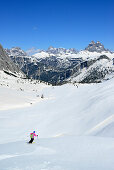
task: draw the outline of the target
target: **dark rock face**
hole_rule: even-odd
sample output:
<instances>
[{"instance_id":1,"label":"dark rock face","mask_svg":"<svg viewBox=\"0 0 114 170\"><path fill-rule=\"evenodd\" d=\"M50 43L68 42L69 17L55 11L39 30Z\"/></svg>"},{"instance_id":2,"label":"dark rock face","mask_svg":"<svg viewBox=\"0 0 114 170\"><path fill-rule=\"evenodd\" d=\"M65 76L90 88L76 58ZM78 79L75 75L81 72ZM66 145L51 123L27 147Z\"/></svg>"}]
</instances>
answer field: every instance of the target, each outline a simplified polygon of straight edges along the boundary
<instances>
[{"instance_id":1,"label":"dark rock face","mask_svg":"<svg viewBox=\"0 0 114 170\"><path fill-rule=\"evenodd\" d=\"M98 41L95 43L94 41L90 41L92 42L88 45L89 46L84 49L91 52L100 52L100 53L104 51L110 51L107 49L105 49L103 45Z\"/></svg>"},{"instance_id":2,"label":"dark rock face","mask_svg":"<svg viewBox=\"0 0 114 170\"><path fill-rule=\"evenodd\" d=\"M11 71L13 73L17 73L21 72L18 66L15 65L15 64L6 53L2 46L0 44L0 70Z\"/></svg>"},{"instance_id":3,"label":"dark rock face","mask_svg":"<svg viewBox=\"0 0 114 170\"><path fill-rule=\"evenodd\" d=\"M21 61L17 56L16 60L17 58L16 62L18 62L21 67L22 71L30 78L36 79L47 82L53 85L60 85L68 81L67 80L67 79L74 75L77 76L86 68L87 69L91 66L96 62L102 60L102 59L109 60L108 56L102 55L97 59L86 61L84 61L80 58L76 59L70 59L66 61L66 62L62 64L62 61L57 59L56 57L47 58L43 59L39 59L41 60L36 62L35 63L30 61L30 59L24 58L23 61L21 57ZM107 69L103 70L102 70L98 67L96 67L91 70L89 74L88 73L84 79L79 82L82 83L97 83L101 81L105 76L105 75L109 73ZM67 62L67 65L64 64ZM24 60L24 65L23 63Z\"/></svg>"},{"instance_id":4,"label":"dark rock face","mask_svg":"<svg viewBox=\"0 0 114 170\"><path fill-rule=\"evenodd\" d=\"M105 77L107 75L114 72L113 65L110 69L110 67L105 67L105 66L101 68L100 66L95 66L97 67L93 67L88 71L87 75L83 78L84 79L79 82L82 83L98 83L102 81ZM105 55L101 55L98 59L94 60L92 60L90 65L88 66L92 66L94 63L99 62L101 61L102 63L103 58L106 62L106 60L108 61L112 61Z\"/></svg>"},{"instance_id":5,"label":"dark rock face","mask_svg":"<svg viewBox=\"0 0 114 170\"><path fill-rule=\"evenodd\" d=\"M66 62L61 61L61 59L57 59L56 57L52 57L50 58L40 59L40 61L34 62L36 63L32 62L26 63L22 69L22 70L29 78L32 77L32 78L37 79L53 84L53 85L62 84L63 80L70 77L73 73L73 68L82 62L82 59L75 59L75 62L70 60L66 60Z\"/></svg>"},{"instance_id":6,"label":"dark rock face","mask_svg":"<svg viewBox=\"0 0 114 170\"><path fill-rule=\"evenodd\" d=\"M96 60L100 60L105 59L110 60L109 57L105 56L107 55L102 55Z\"/></svg>"},{"instance_id":7,"label":"dark rock face","mask_svg":"<svg viewBox=\"0 0 114 170\"><path fill-rule=\"evenodd\" d=\"M99 70L99 68L93 68L90 73L90 74L85 77L82 81L79 82L82 83L97 83L101 82L101 81L105 76L106 75L108 74L108 70L107 69L103 70Z\"/></svg>"},{"instance_id":8,"label":"dark rock face","mask_svg":"<svg viewBox=\"0 0 114 170\"><path fill-rule=\"evenodd\" d=\"M59 56L58 58L58 54L63 53L69 52L72 53L76 53L75 49L69 49L70 51L67 50L63 48L59 48L49 47L47 51L48 51L48 54L52 53L55 54L49 57L37 59L36 58L27 56L27 55L24 51L19 48L16 47L9 50L7 48L6 51L7 53L13 61L14 63L18 64L18 65L21 69L27 76L29 78L37 79L50 83L54 85L61 84L63 83L64 79L69 78L73 73L73 68L83 61L82 58L71 58L61 59ZM56 53L56 57L55 55Z\"/></svg>"},{"instance_id":9,"label":"dark rock face","mask_svg":"<svg viewBox=\"0 0 114 170\"><path fill-rule=\"evenodd\" d=\"M106 55L102 55L99 57L96 56L97 59L93 59L89 58L89 60L84 60L80 57L81 58L77 58L67 57L67 55L73 54L73 56L78 52L74 49L69 49L59 48L55 48L51 46L52 47L49 47L47 51L43 51L44 52L48 55L46 56L48 57L40 58L32 56L27 56L27 54L22 50L18 47L10 49L11 50L6 49L7 53L16 65L18 65L21 70L26 74L28 78L36 79L50 83L54 85L62 84L69 81L68 79L73 75L78 76L86 67L86 70L96 62L99 62L104 59L108 61L110 61L110 60ZM88 73L84 79L79 82L83 83L93 83L98 82L106 76L104 75L109 74L109 73L107 69L102 70L98 67L94 68L90 71L90 75ZM104 47L100 42L94 43L96 42L91 42L86 49L87 50L92 52L96 51L97 52L107 51ZM61 55L65 56L65 58L60 57ZM42 50L38 52L40 53Z\"/></svg>"}]
</instances>

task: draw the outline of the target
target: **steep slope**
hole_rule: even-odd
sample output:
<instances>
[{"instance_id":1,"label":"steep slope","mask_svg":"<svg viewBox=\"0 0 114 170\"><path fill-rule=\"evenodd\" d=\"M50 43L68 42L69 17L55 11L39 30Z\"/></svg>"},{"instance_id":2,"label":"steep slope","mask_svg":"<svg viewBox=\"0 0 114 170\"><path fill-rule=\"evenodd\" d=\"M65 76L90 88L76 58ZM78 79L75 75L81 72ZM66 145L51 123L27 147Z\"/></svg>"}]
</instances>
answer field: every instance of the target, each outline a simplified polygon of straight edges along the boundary
<instances>
[{"instance_id":1,"label":"steep slope","mask_svg":"<svg viewBox=\"0 0 114 170\"><path fill-rule=\"evenodd\" d=\"M10 49L5 49L5 51L9 57L13 60L14 64L15 62L17 66L18 65L21 70L23 71L24 66L25 68L26 62L28 64L32 62L33 62L31 58L32 57L29 57L25 51L18 47L14 47Z\"/></svg>"},{"instance_id":2,"label":"steep slope","mask_svg":"<svg viewBox=\"0 0 114 170\"><path fill-rule=\"evenodd\" d=\"M3 70L8 72L12 72L13 73L22 75L22 73L18 66L14 63L6 53L2 46L0 44L0 70Z\"/></svg>"},{"instance_id":3,"label":"steep slope","mask_svg":"<svg viewBox=\"0 0 114 170\"><path fill-rule=\"evenodd\" d=\"M78 73L74 73L68 80L71 82L76 83L76 82L81 83L93 83L102 82L102 81L107 79L107 80L112 77L113 77L114 73L114 69L113 60L109 59L106 55L101 55L100 57L90 62L92 63L88 66L89 62L88 60L87 63L86 67L81 66L84 68L80 70L79 71ZM110 76L111 75L113 76Z\"/></svg>"}]
</instances>

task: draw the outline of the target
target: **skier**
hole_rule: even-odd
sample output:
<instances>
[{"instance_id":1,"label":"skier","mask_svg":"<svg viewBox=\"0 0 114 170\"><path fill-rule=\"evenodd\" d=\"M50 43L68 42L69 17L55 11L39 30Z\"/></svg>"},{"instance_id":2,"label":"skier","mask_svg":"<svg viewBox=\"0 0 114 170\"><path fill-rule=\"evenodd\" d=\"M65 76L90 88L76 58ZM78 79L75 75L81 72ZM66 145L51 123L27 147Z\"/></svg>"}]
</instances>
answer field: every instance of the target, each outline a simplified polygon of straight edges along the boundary
<instances>
[{"instance_id":1,"label":"skier","mask_svg":"<svg viewBox=\"0 0 114 170\"><path fill-rule=\"evenodd\" d=\"M30 133L30 138L32 139L28 142L31 143L34 141L34 137L37 136L37 137L39 136L35 134L35 131L32 132L34 133Z\"/></svg>"}]
</instances>

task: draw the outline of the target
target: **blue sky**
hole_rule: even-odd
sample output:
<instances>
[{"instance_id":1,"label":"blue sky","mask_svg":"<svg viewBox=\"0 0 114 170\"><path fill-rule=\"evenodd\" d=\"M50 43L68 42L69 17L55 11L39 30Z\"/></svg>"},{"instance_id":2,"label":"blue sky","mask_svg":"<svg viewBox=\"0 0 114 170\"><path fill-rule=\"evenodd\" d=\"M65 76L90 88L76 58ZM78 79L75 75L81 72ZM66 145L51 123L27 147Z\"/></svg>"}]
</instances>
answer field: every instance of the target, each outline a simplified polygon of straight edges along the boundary
<instances>
[{"instance_id":1,"label":"blue sky","mask_svg":"<svg viewBox=\"0 0 114 170\"><path fill-rule=\"evenodd\" d=\"M69 48L84 49L88 44L92 40L96 41L98 40L102 42L106 48L114 50L114 0L5 0L0 2L0 43L6 48L10 48L16 46L18 46L25 50L30 49L28 48L34 47L42 49L47 49L51 45L55 47L62 47Z\"/></svg>"}]
</instances>

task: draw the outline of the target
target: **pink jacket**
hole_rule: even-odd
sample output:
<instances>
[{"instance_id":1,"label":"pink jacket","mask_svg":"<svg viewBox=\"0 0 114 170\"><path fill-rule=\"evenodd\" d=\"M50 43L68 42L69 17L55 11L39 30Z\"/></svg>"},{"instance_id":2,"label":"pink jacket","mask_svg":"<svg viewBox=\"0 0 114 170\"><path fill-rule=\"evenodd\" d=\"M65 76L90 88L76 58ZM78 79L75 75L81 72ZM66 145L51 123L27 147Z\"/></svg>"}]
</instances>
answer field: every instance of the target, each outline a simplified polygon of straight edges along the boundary
<instances>
[{"instance_id":1,"label":"pink jacket","mask_svg":"<svg viewBox=\"0 0 114 170\"><path fill-rule=\"evenodd\" d=\"M34 133L30 133L30 137L33 138L36 136L38 136Z\"/></svg>"}]
</instances>

